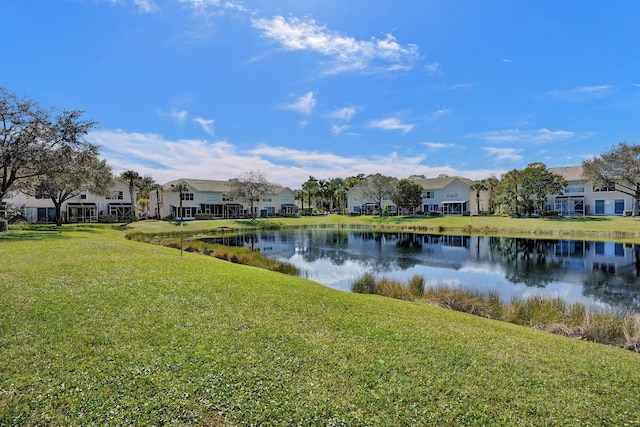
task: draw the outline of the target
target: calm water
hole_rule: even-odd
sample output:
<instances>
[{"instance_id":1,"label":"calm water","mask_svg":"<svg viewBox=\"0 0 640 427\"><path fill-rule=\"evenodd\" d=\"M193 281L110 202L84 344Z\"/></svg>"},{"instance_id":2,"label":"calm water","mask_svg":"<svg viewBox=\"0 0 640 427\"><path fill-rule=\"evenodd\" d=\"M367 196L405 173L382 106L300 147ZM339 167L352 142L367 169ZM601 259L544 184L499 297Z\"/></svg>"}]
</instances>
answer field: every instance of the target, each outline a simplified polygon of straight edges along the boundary
<instances>
[{"instance_id":1,"label":"calm water","mask_svg":"<svg viewBox=\"0 0 640 427\"><path fill-rule=\"evenodd\" d=\"M581 302L590 307L624 309L640 313L640 245L585 241L524 239L494 237L431 235L404 233L385 233L366 231L349 231L338 229L304 229L247 234L229 238L214 238L205 240L226 244L252 247L271 257L291 263L301 270L302 276L336 289L350 291L352 283L366 273L405 280L416 274L423 275L427 286L442 286L497 291L506 302L512 297L526 298L536 295L560 297L569 302Z\"/></svg>"}]
</instances>

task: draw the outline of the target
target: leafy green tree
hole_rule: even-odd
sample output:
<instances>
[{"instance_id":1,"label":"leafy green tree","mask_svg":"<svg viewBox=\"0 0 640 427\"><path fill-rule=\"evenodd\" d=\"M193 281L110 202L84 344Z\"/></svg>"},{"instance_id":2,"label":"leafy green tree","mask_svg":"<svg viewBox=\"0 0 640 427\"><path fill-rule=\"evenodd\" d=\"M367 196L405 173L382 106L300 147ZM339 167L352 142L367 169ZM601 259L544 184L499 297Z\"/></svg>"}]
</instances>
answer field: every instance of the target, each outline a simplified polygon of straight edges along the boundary
<instances>
[{"instance_id":1,"label":"leafy green tree","mask_svg":"<svg viewBox=\"0 0 640 427\"><path fill-rule=\"evenodd\" d=\"M316 195L319 189L319 186L318 181L315 177L311 176L310 175L309 179L302 184L302 189L307 193L308 197L308 204L310 211L312 207L311 197Z\"/></svg>"},{"instance_id":2,"label":"leafy green tree","mask_svg":"<svg viewBox=\"0 0 640 427\"><path fill-rule=\"evenodd\" d=\"M88 143L84 139L89 130L95 126L96 122L82 119L83 112L78 110L65 110L56 114L54 110L44 110L33 100L18 97L8 92L4 87L0 87L0 200L4 199L11 190L28 190L38 183L36 178L44 172L47 157L52 151L62 146L69 146L77 148L87 147Z\"/></svg>"},{"instance_id":3,"label":"leafy green tree","mask_svg":"<svg viewBox=\"0 0 640 427\"><path fill-rule=\"evenodd\" d=\"M496 194L500 181L494 176L492 175L489 177L476 182L471 188L474 191L476 191L476 196L477 210L480 214L480 200L481 192L486 192L488 195L488 210L491 214L495 213L496 198Z\"/></svg>"},{"instance_id":4,"label":"leafy green tree","mask_svg":"<svg viewBox=\"0 0 640 427\"><path fill-rule=\"evenodd\" d=\"M105 160L100 160L97 146L92 145L81 148L75 148L67 145L63 145L51 151L43 163L44 171L37 179L37 183L35 187L35 194L46 195L51 199L55 207L57 226L62 224L61 206L65 201L78 196L84 191L88 191L94 194L109 195L113 190L113 179L112 170Z\"/></svg>"},{"instance_id":5,"label":"leafy green tree","mask_svg":"<svg viewBox=\"0 0 640 427\"><path fill-rule=\"evenodd\" d=\"M142 177L138 172L132 170L128 170L119 175L122 179L127 181L129 190L131 205L132 203L132 209L130 214L131 218L129 219L134 220L136 215L137 200L136 195L136 190Z\"/></svg>"},{"instance_id":6,"label":"leafy green tree","mask_svg":"<svg viewBox=\"0 0 640 427\"><path fill-rule=\"evenodd\" d=\"M268 181L265 174L259 171L249 171L238 177L230 180L232 187L231 193L233 198L242 201L249 203L250 207L250 214L252 219L255 219L255 213L254 206L264 195L268 194L274 190L275 186Z\"/></svg>"},{"instance_id":7,"label":"leafy green tree","mask_svg":"<svg viewBox=\"0 0 640 427\"><path fill-rule=\"evenodd\" d=\"M544 164L537 162L528 165L526 169L520 170L514 169L504 174L498 187L498 197L501 204L510 215L519 217L527 215L530 216L536 211L542 212L548 195L558 194L562 192L566 185L564 178L549 171Z\"/></svg>"},{"instance_id":8,"label":"leafy green tree","mask_svg":"<svg viewBox=\"0 0 640 427\"><path fill-rule=\"evenodd\" d=\"M638 216L640 208L640 145L631 145L626 142L620 142L618 146L614 146L607 152L590 160L586 160L582 163L583 169L583 176L588 180L592 182L594 186L614 186L615 190L633 197L634 201L634 216Z\"/></svg>"},{"instance_id":9,"label":"leafy green tree","mask_svg":"<svg viewBox=\"0 0 640 427\"><path fill-rule=\"evenodd\" d=\"M399 210L408 211L414 211L422 202L422 195L423 187L418 183L410 179L401 179L398 183L392 196L392 200Z\"/></svg>"},{"instance_id":10,"label":"leafy green tree","mask_svg":"<svg viewBox=\"0 0 640 427\"><path fill-rule=\"evenodd\" d=\"M330 211L334 211L334 203L341 209L343 205L342 203L346 194L345 184L345 180L341 178L330 178L328 186L330 201Z\"/></svg>"},{"instance_id":11,"label":"leafy green tree","mask_svg":"<svg viewBox=\"0 0 640 427\"><path fill-rule=\"evenodd\" d=\"M386 198L390 199L396 188L398 181L396 178L377 173L369 175L363 183L363 195L373 200L378 208L381 217L383 214L382 200Z\"/></svg>"}]
</instances>

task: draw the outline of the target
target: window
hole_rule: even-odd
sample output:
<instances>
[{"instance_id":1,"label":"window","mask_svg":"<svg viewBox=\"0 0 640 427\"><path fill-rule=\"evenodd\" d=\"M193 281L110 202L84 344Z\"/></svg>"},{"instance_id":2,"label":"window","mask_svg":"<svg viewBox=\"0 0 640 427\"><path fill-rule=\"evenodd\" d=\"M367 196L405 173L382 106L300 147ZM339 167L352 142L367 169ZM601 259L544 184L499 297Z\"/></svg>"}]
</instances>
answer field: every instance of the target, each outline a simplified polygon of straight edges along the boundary
<instances>
[{"instance_id":1,"label":"window","mask_svg":"<svg viewBox=\"0 0 640 427\"><path fill-rule=\"evenodd\" d=\"M450 199L454 199L459 198L459 192L456 188L456 190L447 190L445 194L445 198Z\"/></svg>"},{"instance_id":2,"label":"window","mask_svg":"<svg viewBox=\"0 0 640 427\"><path fill-rule=\"evenodd\" d=\"M215 193L207 193L206 196L206 201L212 202L216 202L219 201L219 194Z\"/></svg>"},{"instance_id":3,"label":"window","mask_svg":"<svg viewBox=\"0 0 640 427\"><path fill-rule=\"evenodd\" d=\"M593 186L593 192L603 192L616 191L615 186L615 182L611 182L607 184L602 186Z\"/></svg>"},{"instance_id":4,"label":"window","mask_svg":"<svg viewBox=\"0 0 640 427\"><path fill-rule=\"evenodd\" d=\"M566 194L579 193L583 193L585 192L585 188L584 184L580 183L570 183L565 187L564 192Z\"/></svg>"},{"instance_id":5,"label":"window","mask_svg":"<svg viewBox=\"0 0 640 427\"><path fill-rule=\"evenodd\" d=\"M282 204L286 204L291 202L291 200L289 196L282 196L280 197L280 201Z\"/></svg>"},{"instance_id":6,"label":"window","mask_svg":"<svg viewBox=\"0 0 640 427\"><path fill-rule=\"evenodd\" d=\"M272 197L268 196L267 197L263 197L262 201L265 202L270 202L272 201Z\"/></svg>"},{"instance_id":7,"label":"window","mask_svg":"<svg viewBox=\"0 0 640 427\"><path fill-rule=\"evenodd\" d=\"M86 191L84 191L80 193L80 199L87 199L87 195Z\"/></svg>"},{"instance_id":8,"label":"window","mask_svg":"<svg viewBox=\"0 0 640 427\"><path fill-rule=\"evenodd\" d=\"M615 201L615 214L618 215L622 215L624 210L624 200L620 199L616 200Z\"/></svg>"},{"instance_id":9,"label":"window","mask_svg":"<svg viewBox=\"0 0 640 427\"><path fill-rule=\"evenodd\" d=\"M194 199L194 193L180 193L181 197L181 200L186 201L193 201Z\"/></svg>"},{"instance_id":10,"label":"window","mask_svg":"<svg viewBox=\"0 0 640 427\"><path fill-rule=\"evenodd\" d=\"M35 198L38 199L48 199L49 197L49 195L43 192L38 192L35 194Z\"/></svg>"},{"instance_id":11,"label":"window","mask_svg":"<svg viewBox=\"0 0 640 427\"><path fill-rule=\"evenodd\" d=\"M595 215L622 215L624 210L624 199L616 199L614 200L595 200Z\"/></svg>"},{"instance_id":12,"label":"window","mask_svg":"<svg viewBox=\"0 0 640 427\"><path fill-rule=\"evenodd\" d=\"M422 198L425 199L431 199L435 198L435 192L433 191L426 191L422 193Z\"/></svg>"},{"instance_id":13,"label":"window","mask_svg":"<svg viewBox=\"0 0 640 427\"><path fill-rule=\"evenodd\" d=\"M110 200L112 199L117 200L123 200L124 198L124 196L123 191L114 191L114 193L109 197L106 198Z\"/></svg>"}]
</instances>

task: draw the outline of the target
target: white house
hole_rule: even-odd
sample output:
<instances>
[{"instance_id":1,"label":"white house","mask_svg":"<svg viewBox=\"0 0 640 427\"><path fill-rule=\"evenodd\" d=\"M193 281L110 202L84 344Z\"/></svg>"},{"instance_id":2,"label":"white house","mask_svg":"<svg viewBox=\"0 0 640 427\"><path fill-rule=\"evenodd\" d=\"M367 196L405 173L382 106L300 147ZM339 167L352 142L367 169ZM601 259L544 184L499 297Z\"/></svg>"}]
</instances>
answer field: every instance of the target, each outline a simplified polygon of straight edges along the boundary
<instances>
[{"instance_id":1,"label":"white house","mask_svg":"<svg viewBox=\"0 0 640 427\"><path fill-rule=\"evenodd\" d=\"M424 213L438 212L444 215L462 215L467 213L475 215L486 208L485 194L477 192L471 189L475 182L469 179L455 176L442 176L435 178L417 178L413 180L423 187L422 202L419 208ZM353 214L371 214L378 209L377 202L363 195L362 186L357 186L348 191L348 213ZM391 195L384 195L381 208L393 215L396 211L396 207L391 199Z\"/></svg>"},{"instance_id":2,"label":"white house","mask_svg":"<svg viewBox=\"0 0 640 427\"><path fill-rule=\"evenodd\" d=\"M549 171L562 176L568 182L562 195L547 196L548 209L557 211L559 215L569 216L574 215L623 215L624 210L633 210L634 198L615 189L615 184L608 186L595 186L582 176L582 166L565 166L567 167L548 168Z\"/></svg>"},{"instance_id":3,"label":"white house","mask_svg":"<svg viewBox=\"0 0 640 427\"><path fill-rule=\"evenodd\" d=\"M250 208L248 204L232 199L232 185L231 181L185 179L179 179L165 183L158 191L150 193L150 206L156 217L163 218L171 217L189 220L198 219L228 219L250 217ZM271 194L263 196L260 201L254 204L254 217L292 216L298 212L295 202L294 192L287 187L275 186L276 190ZM180 192L175 190L183 185L187 190Z\"/></svg>"},{"instance_id":4,"label":"white house","mask_svg":"<svg viewBox=\"0 0 640 427\"><path fill-rule=\"evenodd\" d=\"M112 195L108 197L93 194L87 191L82 191L76 196L64 202L61 209L62 222L96 222L100 220L109 221L121 221L130 218L133 206L130 199L130 195L127 182L118 178L114 180L114 190ZM14 206L16 210L22 213L29 222L36 223L56 223L54 204L47 195L30 196L19 192L14 192L4 200L8 206Z\"/></svg>"}]
</instances>

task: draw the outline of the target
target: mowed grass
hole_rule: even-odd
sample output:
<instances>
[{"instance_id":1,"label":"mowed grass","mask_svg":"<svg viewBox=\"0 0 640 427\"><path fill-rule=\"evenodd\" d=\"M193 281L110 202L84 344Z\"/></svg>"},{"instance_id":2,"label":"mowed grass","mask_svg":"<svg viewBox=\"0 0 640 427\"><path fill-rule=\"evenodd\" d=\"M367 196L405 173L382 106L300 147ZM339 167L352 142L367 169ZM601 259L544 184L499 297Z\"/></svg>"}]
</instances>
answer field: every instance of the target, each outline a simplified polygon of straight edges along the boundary
<instances>
[{"instance_id":1,"label":"mowed grass","mask_svg":"<svg viewBox=\"0 0 640 427\"><path fill-rule=\"evenodd\" d=\"M302 279L197 255L124 239L123 233L105 226L77 225L42 231L16 231L0 238L2 277L0 284L0 425L318 425L391 426L424 425L535 426L640 425L637 391L640 386L640 355L625 350L580 341L436 307L376 296L342 293Z\"/></svg>"}]
</instances>

